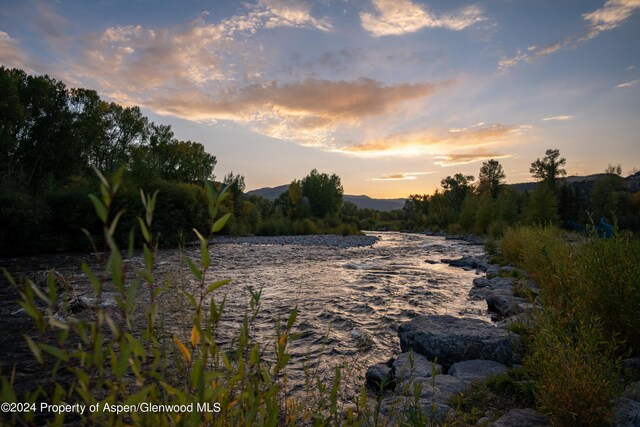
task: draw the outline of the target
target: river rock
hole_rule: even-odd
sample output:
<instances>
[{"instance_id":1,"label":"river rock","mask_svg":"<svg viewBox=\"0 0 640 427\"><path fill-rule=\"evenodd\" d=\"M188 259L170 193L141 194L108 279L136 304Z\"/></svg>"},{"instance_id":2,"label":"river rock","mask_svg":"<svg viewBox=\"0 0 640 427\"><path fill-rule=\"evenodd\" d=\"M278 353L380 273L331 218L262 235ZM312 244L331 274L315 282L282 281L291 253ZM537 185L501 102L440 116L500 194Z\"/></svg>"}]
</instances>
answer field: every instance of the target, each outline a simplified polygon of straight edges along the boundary
<instances>
[{"instance_id":1,"label":"river rock","mask_svg":"<svg viewBox=\"0 0 640 427\"><path fill-rule=\"evenodd\" d=\"M444 258L440 261L454 267L459 267L470 270L476 268L477 264L477 260L470 256L466 256L458 259L450 259Z\"/></svg>"},{"instance_id":2,"label":"river rock","mask_svg":"<svg viewBox=\"0 0 640 427\"><path fill-rule=\"evenodd\" d=\"M532 409L529 408L525 409L513 409L509 411L489 426L494 427L511 427L515 426L522 427L545 427L549 425L544 415Z\"/></svg>"},{"instance_id":3,"label":"river rock","mask_svg":"<svg viewBox=\"0 0 640 427\"><path fill-rule=\"evenodd\" d=\"M450 375L438 375L433 378L419 377L415 377L403 382L397 382L396 392L402 395L413 396L414 392L416 386L420 386L421 390L420 397L426 399L445 404L454 394L459 393L466 389L470 383L461 380Z\"/></svg>"},{"instance_id":4,"label":"river rock","mask_svg":"<svg viewBox=\"0 0 640 427\"><path fill-rule=\"evenodd\" d=\"M436 374L442 373L442 366L431 362L423 355L412 351L398 354L397 358L393 364L392 370L394 379L398 383L409 379L413 377L431 377L433 371L431 370L435 369Z\"/></svg>"},{"instance_id":5,"label":"river rock","mask_svg":"<svg viewBox=\"0 0 640 427\"><path fill-rule=\"evenodd\" d=\"M519 362L519 356L511 349L519 347L519 337L505 330L479 320L458 318L448 315L435 315L433 316L419 316L399 326L398 331L402 352L412 350L422 354L431 360L436 360L445 367L464 360L480 359L491 360L508 365Z\"/></svg>"},{"instance_id":6,"label":"river rock","mask_svg":"<svg viewBox=\"0 0 640 427\"><path fill-rule=\"evenodd\" d=\"M504 373L508 371L508 368L503 364L489 360L481 360L477 359L475 360L471 360L454 363L449 369L448 374L460 380L469 382L484 379L492 375Z\"/></svg>"},{"instance_id":7,"label":"river rock","mask_svg":"<svg viewBox=\"0 0 640 427\"><path fill-rule=\"evenodd\" d=\"M624 397L620 397L612 400L612 406L614 414L612 418L612 425L616 427L636 427L640 426L640 402Z\"/></svg>"},{"instance_id":8,"label":"river rock","mask_svg":"<svg viewBox=\"0 0 640 427\"><path fill-rule=\"evenodd\" d=\"M503 290L492 290L487 292L486 297L487 304L489 311L496 313L502 318L506 318L533 309L533 305L523 298L514 296L513 291Z\"/></svg>"},{"instance_id":9,"label":"river rock","mask_svg":"<svg viewBox=\"0 0 640 427\"><path fill-rule=\"evenodd\" d=\"M392 369L385 364L376 364L369 367L365 375L366 381L369 386L374 389L379 390L381 389L381 385L384 388L391 384L393 376L392 375Z\"/></svg>"},{"instance_id":10,"label":"river rock","mask_svg":"<svg viewBox=\"0 0 640 427\"><path fill-rule=\"evenodd\" d=\"M427 416L431 425L438 425L444 421L449 415L455 414L455 411L447 405L441 403L433 402L429 399L421 398L418 401L419 408L416 408L414 397L400 396L394 396L381 400L380 413L387 418L389 422L387 425L402 425L404 418L410 411L417 412L421 412L423 416Z\"/></svg>"}]
</instances>

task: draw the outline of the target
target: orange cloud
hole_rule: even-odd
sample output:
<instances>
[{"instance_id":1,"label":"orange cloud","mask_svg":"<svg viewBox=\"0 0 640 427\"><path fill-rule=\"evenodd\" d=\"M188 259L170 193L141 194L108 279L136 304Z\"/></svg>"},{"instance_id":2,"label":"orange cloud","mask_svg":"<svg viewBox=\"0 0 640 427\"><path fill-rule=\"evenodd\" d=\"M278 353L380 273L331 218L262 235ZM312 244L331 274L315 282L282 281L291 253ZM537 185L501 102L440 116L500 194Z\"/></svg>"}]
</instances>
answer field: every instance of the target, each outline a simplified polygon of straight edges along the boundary
<instances>
[{"instance_id":1,"label":"orange cloud","mask_svg":"<svg viewBox=\"0 0 640 427\"><path fill-rule=\"evenodd\" d=\"M388 181L411 180L416 180L418 175L424 175L431 174L434 172L407 172L403 173L396 173L386 174L379 178L372 178L369 180L376 181Z\"/></svg>"},{"instance_id":2,"label":"orange cloud","mask_svg":"<svg viewBox=\"0 0 640 427\"><path fill-rule=\"evenodd\" d=\"M462 30L485 19L482 15L482 10L475 5L460 9L450 14L436 15L429 12L425 7L408 0L373 0L374 12L362 12L360 15L362 27L376 37L391 35L398 35L415 32L425 28L445 28L453 30Z\"/></svg>"},{"instance_id":3,"label":"orange cloud","mask_svg":"<svg viewBox=\"0 0 640 427\"><path fill-rule=\"evenodd\" d=\"M528 126L510 126L502 124L487 124L481 123L468 128L450 129L446 131L429 129L416 132L394 134L381 139L372 140L357 145L340 147L334 151L368 157L376 157L393 155L404 156L428 155L439 156L449 156L452 160L456 156L455 152L462 150L479 149L490 146L514 144L521 134L531 127Z\"/></svg>"}]
</instances>

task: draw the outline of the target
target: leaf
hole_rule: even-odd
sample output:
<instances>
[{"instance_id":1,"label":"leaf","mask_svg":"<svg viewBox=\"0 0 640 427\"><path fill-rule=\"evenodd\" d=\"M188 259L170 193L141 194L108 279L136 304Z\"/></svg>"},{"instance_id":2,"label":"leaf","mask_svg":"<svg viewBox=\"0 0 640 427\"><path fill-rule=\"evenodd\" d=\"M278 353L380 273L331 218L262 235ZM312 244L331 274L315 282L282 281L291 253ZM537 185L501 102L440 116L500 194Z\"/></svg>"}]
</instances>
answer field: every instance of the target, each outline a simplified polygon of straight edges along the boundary
<instances>
[{"instance_id":1,"label":"leaf","mask_svg":"<svg viewBox=\"0 0 640 427\"><path fill-rule=\"evenodd\" d=\"M188 365L191 363L191 354L184 344L175 336L173 336L173 338L174 342L178 345L179 349L186 361Z\"/></svg>"},{"instance_id":2,"label":"leaf","mask_svg":"<svg viewBox=\"0 0 640 427\"><path fill-rule=\"evenodd\" d=\"M151 240L151 236L149 231L143 219L139 217L138 218L138 219L140 226L141 231L145 240L145 241L149 243Z\"/></svg>"},{"instance_id":3,"label":"leaf","mask_svg":"<svg viewBox=\"0 0 640 427\"><path fill-rule=\"evenodd\" d=\"M41 350L33 340L32 338L27 335L24 335L25 338L31 350L40 364L43 364L42 354Z\"/></svg>"},{"instance_id":4,"label":"leaf","mask_svg":"<svg viewBox=\"0 0 640 427\"><path fill-rule=\"evenodd\" d=\"M124 212L124 210L120 210L115 216L112 221L110 226L108 232L110 235L114 235L117 226L120 219Z\"/></svg>"},{"instance_id":5,"label":"leaf","mask_svg":"<svg viewBox=\"0 0 640 427\"><path fill-rule=\"evenodd\" d=\"M221 217L217 220L216 220L212 226L211 231L213 233L215 233L219 231L225 226L231 215L231 213L227 213Z\"/></svg>"},{"instance_id":6,"label":"leaf","mask_svg":"<svg viewBox=\"0 0 640 427\"><path fill-rule=\"evenodd\" d=\"M189 267L197 281L201 281L203 276L201 271L189 258L185 258L185 261Z\"/></svg>"},{"instance_id":7,"label":"leaf","mask_svg":"<svg viewBox=\"0 0 640 427\"><path fill-rule=\"evenodd\" d=\"M233 280L229 279L225 279L216 282L210 285L209 286L207 289L207 294L221 287L226 284L230 283Z\"/></svg>"},{"instance_id":8,"label":"leaf","mask_svg":"<svg viewBox=\"0 0 640 427\"><path fill-rule=\"evenodd\" d=\"M89 196L92 202L97 215L103 223L107 223L107 217L108 213L106 208L102 201L98 199L95 195L91 194Z\"/></svg>"},{"instance_id":9,"label":"leaf","mask_svg":"<svg viewBox=\"0 0 640 427\"><path fill-rule=\"evenodd\" d=\"M194 325L191 331L191 343L193 347L195 347L199 344L200 340L200 333L199 328L195 325Z\"/></svg>"},{"instance_id":10,"label":"leaf","mask_svg":"<svg viewBox=\"0 0 640 427\"><path fill-rule=\"evenodd\" d=\"M64 362L68 362L68 357L60 348L52 346L47 344L41 343L40 346L43 350L55 357L59 360Z\"/></svg>"},{"instance_id":11,"label":"leaf","mask_svg":"<svg viewBox=\"0 0 640 427\"><path fill-rule=\"evenodd\" d=\"M291 329L297 317L298 313L297 308L294 308L291 313L287 322L287 329Z\"/></svg>"}]
</instances>

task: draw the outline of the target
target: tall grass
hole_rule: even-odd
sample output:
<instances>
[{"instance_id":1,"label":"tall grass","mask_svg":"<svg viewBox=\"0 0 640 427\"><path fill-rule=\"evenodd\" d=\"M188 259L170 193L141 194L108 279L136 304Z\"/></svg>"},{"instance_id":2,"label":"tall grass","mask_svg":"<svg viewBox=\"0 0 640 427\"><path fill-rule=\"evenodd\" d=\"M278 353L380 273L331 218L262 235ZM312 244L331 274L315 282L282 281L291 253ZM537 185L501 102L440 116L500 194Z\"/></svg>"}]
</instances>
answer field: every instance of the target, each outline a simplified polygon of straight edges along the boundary
<instances>
[{"instance_id":1,"label":"tall grass","mask_svg":"<svg viewBox=\"0 0 640 427\"><path fill-rule=\"evenodd\" d=\"M609 402L618 389L619 359L630 354L640 354L640 281L640 242L632 240L629 235L617 234L609 239L599 239L594 235L569 238L553 227L522 227L507 230L502 238L501 247L503 257L527 270L538 282L542 289L543 309L534 316L534 325L525 362L536 381L538 402L542 409L550 414L550 420L559 425L606 425L611 414Z\"/></svg>"}]
</instances>

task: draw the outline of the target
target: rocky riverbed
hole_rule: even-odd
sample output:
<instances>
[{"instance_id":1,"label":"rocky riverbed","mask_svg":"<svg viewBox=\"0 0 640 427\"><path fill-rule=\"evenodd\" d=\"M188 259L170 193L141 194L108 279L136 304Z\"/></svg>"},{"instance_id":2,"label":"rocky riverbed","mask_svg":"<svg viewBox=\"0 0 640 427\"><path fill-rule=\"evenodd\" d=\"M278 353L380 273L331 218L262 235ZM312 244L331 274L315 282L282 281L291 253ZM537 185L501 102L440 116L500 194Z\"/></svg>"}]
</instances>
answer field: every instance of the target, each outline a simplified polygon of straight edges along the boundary
<instances>
[{"instance_id":1,"label":"rocky riverbed","mask_svg":"<svg viewBox=\"0 0 640 427\"><path fill-rule=\"evenodd\" d=\"M454 414L455 410L448 404L452 396L467 389L475 382L486 380L489 376L504 373L521 363L522 350L519 336L509 331L508 327L512 322L529 322L532 311L541 308L539 297L540 288L525 272L513 266L502 266L491 264L486 256L465 256L458 258L447 258L440 260L449 265L478 273L468 294L471 299L484 301L493 322L442 315L422 315L400 325L398 331L401 353L384 363L375 364L369 367L366 374L367 384L373 389L384 393L381 405L381 413L391 418L391 422L398 421L393 418L415 404L415 390L420 390L418 403L435 424ZM614 412L613 425L619 427L640 426L640 382L630 383L621 396L611 402ZM544 415L530 408L513 408L492 423L489 417L481 417L476 425L498 427L514 426L527 427L548 426L548 421ZM636 358L624 361L628 372L640 373L640 361Z\"/></svg>"}]
</instances>

